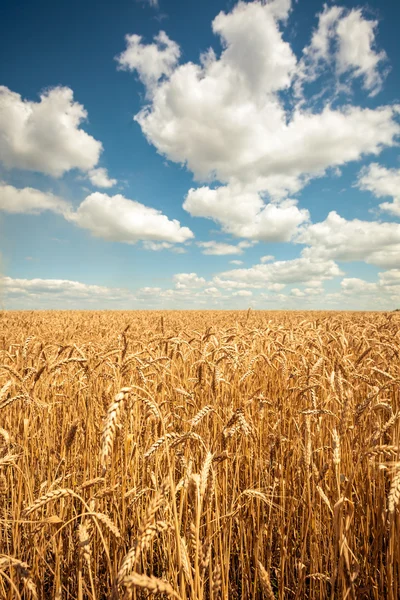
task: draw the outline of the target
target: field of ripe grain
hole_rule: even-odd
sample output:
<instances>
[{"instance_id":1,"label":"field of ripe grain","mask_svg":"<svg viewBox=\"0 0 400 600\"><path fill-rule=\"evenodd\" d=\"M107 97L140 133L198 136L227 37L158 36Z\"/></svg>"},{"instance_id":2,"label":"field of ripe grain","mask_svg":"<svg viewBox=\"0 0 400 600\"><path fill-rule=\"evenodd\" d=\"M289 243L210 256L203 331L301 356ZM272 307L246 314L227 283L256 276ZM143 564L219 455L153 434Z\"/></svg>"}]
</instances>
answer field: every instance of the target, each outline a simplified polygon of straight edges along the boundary
<instances>
[{"instance_id":1,"label":"field of ripe grain","mask_svg":"<svg viewBox=\"0 0 400 600\"><path fill-rule=\"evenodd\" d=\"M400 313L158 312L130 312L2 312L0 316L0 598L77 599L146 598L155 594L183 599L380 599L397 600L400 596L400 460L399 455L400 411Z\"/></svg>"}]
</instances>

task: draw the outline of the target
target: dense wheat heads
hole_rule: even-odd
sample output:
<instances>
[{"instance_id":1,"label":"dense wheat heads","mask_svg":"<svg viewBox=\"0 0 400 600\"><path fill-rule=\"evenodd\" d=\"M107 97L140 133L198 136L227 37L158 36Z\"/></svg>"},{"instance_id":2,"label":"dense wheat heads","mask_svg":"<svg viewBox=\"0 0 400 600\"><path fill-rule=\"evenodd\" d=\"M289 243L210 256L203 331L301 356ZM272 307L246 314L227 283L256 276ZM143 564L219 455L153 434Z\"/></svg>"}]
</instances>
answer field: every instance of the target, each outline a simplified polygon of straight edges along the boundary
<instances>
[{"instance_id":1,"label":"dense wheat heads","mask_svg":"<svg viewBox=\"0 0 400 600\"><path fill-rule=\"evenodd\" d=\"M399 600L400 594L400 476L400 315L394 313L140 312L3 312L0 319L0 598L78 599L145 598L156 594L184 600L267 599L318 600L328 598Z\"/></svg>"}]
</instances>

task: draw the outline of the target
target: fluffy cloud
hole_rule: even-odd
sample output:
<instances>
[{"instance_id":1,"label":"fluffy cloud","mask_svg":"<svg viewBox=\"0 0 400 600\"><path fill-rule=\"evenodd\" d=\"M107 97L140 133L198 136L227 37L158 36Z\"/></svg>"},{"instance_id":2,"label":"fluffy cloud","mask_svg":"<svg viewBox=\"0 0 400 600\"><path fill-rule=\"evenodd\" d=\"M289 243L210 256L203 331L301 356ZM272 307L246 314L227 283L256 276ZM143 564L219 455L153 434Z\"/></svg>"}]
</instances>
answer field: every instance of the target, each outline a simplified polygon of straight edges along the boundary
<instances>
[{"instance_id":1,"label":"fluffy cloud","mask_svg":"<svg viewBox=\"0 0 400 600\"><path fill-rule=\"evenodd\" d=\"M214 277L212 281L217 287L222 288L226 290L230 290L247 288L258 289L264 287L263 283L257 282L253 283L249 281L244 281L233 279L226 279L226 273L222 273L221 276L218 275Z\"/></svg>"},{"instance_id":2,"label":"fluffy cloud","mask_svg":"<svg viewBox=\"0 0 400 600\"><path fill-rule=\"evenodd\" d=\"M243 261L239 260L232 260L231 259L230 264L238 265L242 265L243 263Z\"/></svg>"},{"instance_id":3,"label":"fluffy cloud","mask_svg":"<svg viewBox=\"0 0 400 600\"><path fill-rule=\"evenodd\" d=\"M214 287L209 287L204 290L205 297L206 296L216 298L222 298L223 296L218 288Z\"/></svg>"},{"instance_id":4,"label":"fluffy cloud","mask_svg":"<svg viewBox=\"0 0 400 600\"><path fill-rule=\"evenodd\" d=\"M182 243L193 237L193 233L186 227L181 227L179 221L170 219L159 211L132 200L128 199L121 195L109 196L103 193L96 192L86 197L74 214L70 216L70 220L80 227L87 229L95 236L107 240L134 244L140 240L148 240L163 241L175 243Z\"/></svg>"},{"instance_id":5,"label":"fluffy cloud","mask_svg":"<svg viewBox=\"0 0 400 600\"><path fill-rule=\"evenodd\" d=\"M333 260L315 259L308 257L302 257L296 259L265 264L259 264L247 269L244 268L227 271L219 274L214 280L220 284L230 288L234 282L246 287L267 287L274 284L306 283L312 281L320 281L331 279L341 274L339 267Z\"/></svg>"},{"instance_id":6,"label":"fluffy cloud","mask_svg":"<svg viewBox=\"0 0 400 600\"><path fill-rule=\"evenodd\" d=\"M194 236L188 227L181 227L179 221L170 219L159 211L135 201L128 199L121 195L110 196L104 193L96 192L86 197L75 211L71 204L48 192L44 192L31 188L18 189L0 182L0 210L9 213L23 213L38 214L46 210L61 214L67 220L82 228L89 230L92 234L105 240L132 244L143 240L145 249L154 250L170 249L174 251L179 251L173 244L186 242Z\"/></svg>"},{"instance_id":7,"label":"fluffy cloud","mask_svg":"<svg viewBox=\"0 0 400 600\"><path fill-rule=\"evenodd\" d=\"M266 284L267 289L273 292L278 292L282 290L286 287L286 284L276 283ZM310 285L310 282L308 282L308 285Z\"/></svg>"},{"instance_id":8,"label":"fluffy cloud","mask_svg":"<svg viewBox=\"0 0 400 600\"><path fill-rule=\"evenodd\" d=\"M392 146L400 130L396 119L399 108L395 106L367 109L349 105L333 109L330 103L316 112L302 109L301 103L289 109L279 93L283 91L290 93L298 75L297 60L290 46L282 37L281 20L287 16L291 2L256 2L238 3L230 13L220 13L213 21L213 30L221 39L223 50L218 58L212 48L202 56L199 64L190 62L173 67L177 51L167 67L157 44L144 45L135 38L130 64L147 84L148 103L135 117L149 141L170 160L186 164L199 180L213 179L225 183L237 182L277 197L297 192L310 178L324 174L328 168L342 165L368 154L377 154L386 146ZM343 15L341 9L335 9L342 19L335 21L335 34L338 39L337 70L363 78L364 84L372 92L378 84L378 66L384 56L374 51L372 35L376 24L363 18L359 10ZM155 72L142 58L146 49L156 55L155 65L162 64ZM353 42L349 33L353 25L356 31ZM241 203L237 195L232 200ZM325 37L320 35L322 46ZM208 191L203 188L200 195Z\"/></svg>"},{"instance_id":9,"label":"fluffy cloud","mask_svg":"<svg viewBox=\"0 0 400 600\"><path fill-rule=\"evenodd\" d=\"M358 278L346 278L342 280L341 285L343 292L349 295L363 294L367 294L376 293L378 285L375 283L365 281Z\"/></svg>"},{"instance_id":10,"label":"fluffy cloud","mask_svg":"<svg viewBox=\"0 0 400 600\"><path fill-rule=\"evenodd\" d=\"M357 278L344 278L341 283L341 288L344 296L356 298L362 296L366 296L370 299L371 303L375 303L375 306L383 304L387 306L387 302L392 303L399 309L400 297L400 270L395 269L379 273L378 281L374 282L367 281Z\"/></svg>"},{"instance_id":11,"label":"fluffy cloud","mask_svg":"<svg viewBox=\"0 0 400 600\"><path fill-rule=\"evenodd\" d=\"M339 91L347 87L352 78L362 78L364 87L373 97L380 91L386 72L382 67L387 58L384 51L376 51L375 46L375 32L379 22L365 19L361 9L353 9L349 11L342 7L325 5L323 10L319 17L318 25L312 36L310 45L304 49L303 54L296 77L296 88L297 92L301 91L304 83L314 81L333 65L336 77L336 84ZM340 80L341 76L345 76L346 80L345 84Z\"/></svg>"},{"instance_id":12,"label":"fluffy cloud","mask_svg":"<svg viewBox=\"0 0 400 600\"><path fill-rule=\"evenodd\" d=\"M0 85L0 161L8 168L16 168L37 171L57 177L74 168L85 172L94 168L98 161L102 148L102 144L80 128L82 122L87 118L87 113L82 105L74 101L72 90L66 87L57 87L42 93L39 102L23 100L20 95Z\"/></svg>"},{"instance_id":13,"label":"fluffy cloud","mask_svg":"<svg viewBox=\"0 0 400 600\"><path fill-rule=\"evenodd\" d=\"M173 275L173 279L177 289L189 289L201 287L205 285L207 281L202 277L198 277L197 273L181 273Z\"/></svg>"},{"instance_id":14,"label":"fluffy cloud","mask_svg":"<svg viewBox=\"0 0 400 600\"><path fill-rule=\"evenodd\" d=\"M292 288L291 293L290 291L291 296L293 296L297 298L302 298L306 296L306 293L298 288Z\"/></svg>"},{"instance_id":15,"label":"fluffy cloud","mask_svg":"<svg viewBox=\"0 0 400 600\"><path fill-rule=\"evenodd\" d=\"M182 246L177 246L170 242L157 242L145 240L143 243L143 248L146 250L155 251L159 251L168 250L172 252L178 254L182 254L187 252Z\"/></svg>"},{"instance_id":16,"label":"fluffy cloud","mask_svg":"<svg viewBox=\"0 0 400 600\"><path fill-rule=\"evenodd\" d=\"M160 287L144 287L133 291L122 288L113 288L74 281L58 279L16 279L9 277L0 277L0 288L4 302L7 308L33 309L37 308L58 309L66 308L70 309L79 308L108 308L129 309L142 306L158 308L185 308L202 307L206 304L217 307L219 302L230 298L221 293L216 287L208 287L204 289L205 280L193 274L178 274L176 281L185 281L189 284L175 289L164 289Z\"/></svg>"},{"instance_id":17,"label":"fluffy cloud","mask_svg":"<svg viewBox=\"0 0 400 600\"><path fill-rule=\"evenodd\" d=\"M150 44L142 44L142 37L138 35L128 35L125 37L127 45L127 49L116 58L122 70L137 71L140 79L147 89L149 94L163 76L169 76L178 62L180 54L179 46L169 38L164 31L160 31L154 38L154 43Z\"/></svg>"},{"instance_id":18,"label":"fluffy cloud","mask_svg":"<svg viewBox=\"0 0 400 600\"><path fill-rule=\"evenodd\" d=\"M208 218L213 220L221 225L224 231L238 237L244 237L255 240L268 241L289 241L295 234L299 225L307 221L309 217L308 211L297 207L295 201L288 200L282 201L279 205L271 203L265 203L259 193L244 190L239 186L230 185L212 189L205 187L189 190L183 206L185 210L193 216Z\"/></svg>"},{"instance_id":19,"label":"fluffy cloud","mask_svg":"<svg viewBox=\"0 0 400 600\"><path fill-rule=\"evenodd\" d=\"M380 273L379 272L379 276L380 284L385 287L398 286L400 286L400 269L393 269L391 270Z\"/></svg>"},{"instance_id":20,"label":"fluffy cloud","mask_svg":"<svg viewBox=\"0 0 400 600\"><path fill-rule=\"evenodd\" d=\"M363 78L363 86L369 91L371 96L379 92L382 86L382 75L379 71L382 62L386 61L386 55L384 51L376 52L374 48L375 36L375 32L378 22L364 19L360 9L353 9L350 13L346 15L338 21L337 30L338 39L337 64L338 74L352 73L355 77L359 77Z\"/></svg>"},{"instance_id":21,"label":"fluffy cloud","mask_svg":"<svg viewBox=\"0 0 400 600\"><path fill-rule=\"evenodd\" d=\"M69 213L71 209L70 205L65 201L49 192L42 192L33 188L29 188L18 189L10 185L0 182L0 210L9 213L21 213L38 214L47 210L65 215Z\"/></svg>"},{"instance_id":22,"label":"fluffy cloud","mask_svg":"<svg viewBox=\"0 0 400 600\"><path fill-rule=\"evenodd\" d=\"M253 295L253 293L249 290L239 290L232 293L232 296L237 297L249 297Z\"/></svg>"},{"instance_id":23,"label":"fluffy cloud","mask_svg":"<svg viewBox=\"0 0 400 600\"><path fill-rule=\"evenodd\" d=\"M273 261L275 257L272 255L267 255L260 257L260 263L265 263Z\"/></svg>"},{"instance_id":24,"label":"fluffy cloud","mask_svg":"<svg viewBox=\"0 0 400 600\"><path fill-rule=\"evenodd\" d=\"M255 243L244 241L240 242L236 245L221 242L211 241L206 242L197 242L198 246L203 249L202 253L206 255L222 255L243 254L244 249L251 247Z\"/></svg>"},{"instance_id":25,"label":"fluffy cloud","mask_svg":"<svg viewBox=\"0 0 400 600\"><path fill-rule=\"evenodd\" d=\"M87 173L91 183L96 187L105 188L110 188L117 184L117 180L115 179L109 178L107 170L104 168L96 168L91 170Z\"/></svg>"},{"instance_id":26,"label":"fluffy cloud","mask_svg":"<svg viewBox=\"0 0 400 600\"><path fill-rule=\"evenodd\" d=\"M315 259L325 260L334 259L342 261L362 261L386 268L397 267L400 263L400 224L394 223L382 223L374 221L347 220L332 211L324 221L306 227L295 241L306 244L310 247L304 249L302 253L304 257L311 257Z\"/></svg>"},{"instance_id":27,"label":"fluffy cloud","mask_svg":"<svg viewBox=\"0 0 400 600\"><path fill-rule=\"evenodd\" d=\"M389 212L400 217L400 169L388 169L376 163L373 163L361 170L357 185L360 189L370 191L378 198L391 197L394 202L384 202L379 205L382 210Z\"/></svg>"},{"instance_id":28,"label":"fluffy cloud","mask_svg":"<svg viewBox=\"0 0 400 600\"><path fill-rule=\"evenodd\" d=\"M25 298L33 301L37 300L52 301L72 300L85 301L98 300L105 301L124 300L132 296L132 292L118 288L110 288L102 286L86 284L76 281L57 279L14 279L10 277L2 277L0 280L0 285L2 292L7 299L12 298Z\"/></svg>"}]
</instances>

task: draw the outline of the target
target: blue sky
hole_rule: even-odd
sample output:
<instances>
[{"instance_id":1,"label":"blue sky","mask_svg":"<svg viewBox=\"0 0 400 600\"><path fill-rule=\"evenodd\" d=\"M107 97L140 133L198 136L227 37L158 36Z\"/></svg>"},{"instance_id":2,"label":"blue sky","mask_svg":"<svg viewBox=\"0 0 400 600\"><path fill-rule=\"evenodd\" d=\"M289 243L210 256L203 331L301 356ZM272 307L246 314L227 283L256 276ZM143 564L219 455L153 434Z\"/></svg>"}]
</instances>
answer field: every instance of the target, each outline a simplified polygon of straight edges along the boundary
<instances>
[{"instance_id":1,"label":"blue sky","mask_svg":"<svg viewBox=\"0 0 400 600\"><path fill-rule=\"evenodd\" d=\"M0 226L1 252L0 303L8 309L61 308L263 308L392 309L400 306L400 169L398 150L400 127L400 64L397 27L400 7L391 1L369 3L274 0L267 2L132 0L112 4L18 0L0 9Z\"/></svg>"}]
</instances>

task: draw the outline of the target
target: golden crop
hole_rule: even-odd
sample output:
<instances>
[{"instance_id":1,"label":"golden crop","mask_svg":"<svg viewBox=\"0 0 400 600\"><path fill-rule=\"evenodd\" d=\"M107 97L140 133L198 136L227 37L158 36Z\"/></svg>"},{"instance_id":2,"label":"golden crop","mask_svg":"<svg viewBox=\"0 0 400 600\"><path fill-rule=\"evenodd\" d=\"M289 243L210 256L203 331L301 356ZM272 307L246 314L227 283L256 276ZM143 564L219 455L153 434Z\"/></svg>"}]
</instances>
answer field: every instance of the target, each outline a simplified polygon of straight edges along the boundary
<instances>
[{"instance_id":1,"label":"golden crop","mask_svg":"<svg viewBox=\"0 0 400 600\"><path fill-rule=\"evenodd\" d=\"M153 594L190 600L245 599L398 599L400 595L400 464L399 451L400 317L399 313L195 312L76 312L3 312L0 316L0 598L79 599L146 598Z\"/></svg>"}]
</instances>

